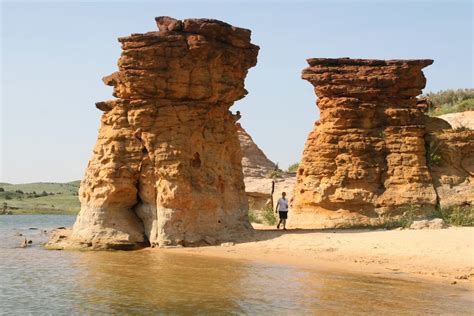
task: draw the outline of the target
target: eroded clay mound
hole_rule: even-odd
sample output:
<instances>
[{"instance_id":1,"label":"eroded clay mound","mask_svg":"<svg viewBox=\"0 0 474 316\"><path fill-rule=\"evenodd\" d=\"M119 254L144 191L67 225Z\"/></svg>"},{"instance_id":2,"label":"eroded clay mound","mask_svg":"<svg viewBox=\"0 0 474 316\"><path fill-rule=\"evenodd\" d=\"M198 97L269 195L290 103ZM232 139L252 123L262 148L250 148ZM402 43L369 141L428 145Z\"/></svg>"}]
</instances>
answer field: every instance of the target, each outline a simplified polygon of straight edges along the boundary
<instances>
[{"instance_id":1,"label":"eroded clay mound","mask_svg":"<svg viewBox=\"0 0 474 316\"><path fill-rule=\"evenodd\" d=\"M244 80L249 69L255 65L259 48L250 43L250 31L215 20L201 19L176 20L168 17L156 18L159 31L119 38L123 50L118 63L119 71L103 79L105 83L114 87L115 100L97 103L97 107L103 111L98 139L81 185L80 193L81 209L69 240L73 244L98 248L134 248L143 246L194 245L228 240L251 230L246 214L248 207L244 186L241 161L242 157L234 117L229 109L233 102L245 96Z\"/></svg>"}]
</instances>

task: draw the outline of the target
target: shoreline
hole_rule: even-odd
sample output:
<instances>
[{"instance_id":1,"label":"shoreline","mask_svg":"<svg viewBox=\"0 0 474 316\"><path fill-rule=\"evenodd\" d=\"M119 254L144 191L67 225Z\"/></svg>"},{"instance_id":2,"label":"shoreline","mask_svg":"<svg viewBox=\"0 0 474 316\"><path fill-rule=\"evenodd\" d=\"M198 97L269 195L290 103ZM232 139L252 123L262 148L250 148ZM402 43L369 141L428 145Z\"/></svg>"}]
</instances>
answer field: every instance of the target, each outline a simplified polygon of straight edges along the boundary
<instances>
[{"instance_id":1,"label":"shoreline","mask_svg":"<svg viewBox=\"0 0 474 316\"><path fill-rule=\"evenodd\" d=\"M342 273L353 273L410 280L422 280L474 290L474 227L453 227L446 229L414 230L289 230L285 232L260 225L256 226L254 241L237 241L233 246L219 246L160 248L160 251L175 253L280 264L325 271L336 271Z\"/></svg>"}]
</instances>

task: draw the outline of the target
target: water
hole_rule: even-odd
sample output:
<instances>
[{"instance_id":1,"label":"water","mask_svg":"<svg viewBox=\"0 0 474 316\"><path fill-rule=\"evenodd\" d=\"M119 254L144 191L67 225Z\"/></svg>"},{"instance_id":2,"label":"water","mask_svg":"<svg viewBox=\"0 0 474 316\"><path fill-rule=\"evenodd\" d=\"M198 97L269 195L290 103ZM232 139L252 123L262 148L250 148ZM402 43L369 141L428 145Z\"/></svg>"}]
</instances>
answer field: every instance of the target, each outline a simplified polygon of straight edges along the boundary
<instances>
[{"instance_id":1,"label":"water","mask_svg":"<svg viewBox=\"0 0 474 316\"><path fill-rule=\"evenodd\" d=\"M147 315L166 314L280 314L303 315L319 313L330 314L472 314L474 309L472 292L451 286L352 274L329 274L307 269L278 265L164 253L156 249L131 252L104 252L50 251L42 249L41 244L48 237L41 231L60 226L71 226L75 216L21 215L15 216L0 216L0 314L143 314ZM14 235L20 232L34 241L33 246L26 249L18 248L23 238ZM28 230L31 226L42 230Z\"/></svg>"}]
</instances>

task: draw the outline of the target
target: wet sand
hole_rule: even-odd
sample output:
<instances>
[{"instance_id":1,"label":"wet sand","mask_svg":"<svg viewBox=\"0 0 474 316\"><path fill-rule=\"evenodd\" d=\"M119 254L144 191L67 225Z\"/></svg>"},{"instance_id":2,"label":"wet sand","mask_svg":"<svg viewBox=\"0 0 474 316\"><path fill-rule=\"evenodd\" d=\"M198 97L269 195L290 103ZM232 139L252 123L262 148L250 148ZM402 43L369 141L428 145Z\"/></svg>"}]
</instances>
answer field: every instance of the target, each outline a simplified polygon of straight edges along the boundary
<instances>
[{"instance_id":1,"label":"wet sand","mask_svg":"<svg viewBox=\"0 0 474 316\"><path fill-rule=\"evenodd\" d=\"M260 225L255 225L256 231L252 241L241 241L231 246L211 246L195 248L172 248L165 251L199 255L286 264L316 268L320 270L335 270L401 278L422 278L455 286L464 286L474 290L474 227L460 227L444 229L416 230L292 230L283 231Z\"/></svg>"}]
</instances>

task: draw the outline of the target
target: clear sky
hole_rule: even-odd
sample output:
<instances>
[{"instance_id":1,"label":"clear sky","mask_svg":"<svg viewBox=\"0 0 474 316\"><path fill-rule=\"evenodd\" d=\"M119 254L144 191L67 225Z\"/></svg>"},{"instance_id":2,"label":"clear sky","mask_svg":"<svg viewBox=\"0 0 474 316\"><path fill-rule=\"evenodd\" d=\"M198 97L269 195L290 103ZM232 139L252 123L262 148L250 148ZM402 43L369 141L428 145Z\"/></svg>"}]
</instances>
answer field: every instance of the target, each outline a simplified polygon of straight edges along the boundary
<instances>
[{"instance_id":1,"label":"clear sky","mask_svg":"<svg viewBox=\"0 0 474 316\"><path fill-rule=\"evenodd\" d=\"M343 57L388 59L419 58L432 58L436 62L424 71L428 81L425 92L451 88L473 88L473 2L469 1L314 1L300 2L214 1L202 2L158 1L140 2L136 1L40 2L1 2L1 113L0 182L71 181L82 177L96 139L101 112L94 107L95 102L112 98L111 89L101 82L102 77L115 71L121 48L116 37L156 30L154 16L167 15L182 19L204 17L220 19L236 26L252 29L252 42L261 47L256 67L251 69L246 80L247 97L235 103L232 109L242 111L241 123L270 158L284 167L300 159L306 138L318 116L312 85L300 79L301 70L306 66L306 57Z\"/></svg>"}]
</instances>

